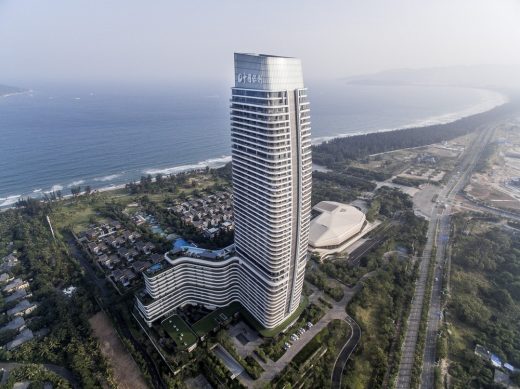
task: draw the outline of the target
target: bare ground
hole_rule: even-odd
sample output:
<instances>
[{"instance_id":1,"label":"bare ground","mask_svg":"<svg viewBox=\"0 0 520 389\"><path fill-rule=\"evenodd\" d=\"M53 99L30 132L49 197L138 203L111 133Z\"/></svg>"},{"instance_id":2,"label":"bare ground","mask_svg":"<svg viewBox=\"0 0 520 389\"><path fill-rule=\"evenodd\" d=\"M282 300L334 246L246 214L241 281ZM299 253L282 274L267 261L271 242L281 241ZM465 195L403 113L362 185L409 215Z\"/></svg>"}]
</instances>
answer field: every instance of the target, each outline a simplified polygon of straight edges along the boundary
<instances>
[{"instance_id":1,"label":"bare ground","mask_svg":"<svg viewBox=\"0 0 520 389\"><path fill-rule=\"evenodd\" d=\"M119 389L144 389L148 388L138 366L125 348L113 327L108 317L103 312L99 312L88 320L100 345L101 352L108 360L114 372L114 379Z\"/></svg>"}]
</instances>

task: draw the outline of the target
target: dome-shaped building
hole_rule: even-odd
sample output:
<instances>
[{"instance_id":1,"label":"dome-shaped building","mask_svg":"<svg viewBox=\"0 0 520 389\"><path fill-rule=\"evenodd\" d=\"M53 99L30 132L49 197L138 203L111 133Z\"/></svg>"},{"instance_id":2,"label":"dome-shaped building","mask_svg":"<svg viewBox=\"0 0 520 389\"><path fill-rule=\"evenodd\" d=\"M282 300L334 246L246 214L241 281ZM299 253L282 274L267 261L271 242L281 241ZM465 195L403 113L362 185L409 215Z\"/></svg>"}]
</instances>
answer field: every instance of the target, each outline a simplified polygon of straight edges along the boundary
<instances>
[{"instance_id":1,"label":"dome-shaped building","mask_svg":"<svg viewBox=\"0 0 520 389\"><path fill-rule=\"evenodd\" d=\"M366 220L365 214L353 206L331 201L323 201L314 206L313 210L313 214L319 214L311 220L309 238L309 251L317 254L323 257L343 251L349 246L359 239L368 229L369 224Z\"/></svg>"}]
</instances>

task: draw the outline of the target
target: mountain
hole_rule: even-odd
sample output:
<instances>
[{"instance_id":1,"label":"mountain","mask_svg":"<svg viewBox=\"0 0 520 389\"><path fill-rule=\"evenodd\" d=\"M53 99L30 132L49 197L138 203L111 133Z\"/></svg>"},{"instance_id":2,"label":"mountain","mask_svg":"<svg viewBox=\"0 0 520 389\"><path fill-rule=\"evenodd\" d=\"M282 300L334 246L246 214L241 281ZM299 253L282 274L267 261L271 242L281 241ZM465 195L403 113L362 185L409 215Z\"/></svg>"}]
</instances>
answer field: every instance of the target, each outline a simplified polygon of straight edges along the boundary
<instances>
[{"instance_id":1,"label":"mountain","mask_svg":"<svg viewBox=\"0 0 520 389\"><path fill-rule=\"evenodd\" d=\"M362 75L345 78L344 80L351 84L374 85L415 85L458 86L497 89L520 89L520 65L476 65L472 66L440 67L434 68L412 69L395 69L372 74Z\"/></svg>"},{"instance_id":2,"label":"mountain","mask_svg":"<svg viewBox=\"0 0 520 389\"><path fill-rule=\"evenodd\" d=\"M26 90L16 87L14 87L0 84L0 96L4 96L17 93L21 93L25 91Z\"/></svg>"}]
</instances>

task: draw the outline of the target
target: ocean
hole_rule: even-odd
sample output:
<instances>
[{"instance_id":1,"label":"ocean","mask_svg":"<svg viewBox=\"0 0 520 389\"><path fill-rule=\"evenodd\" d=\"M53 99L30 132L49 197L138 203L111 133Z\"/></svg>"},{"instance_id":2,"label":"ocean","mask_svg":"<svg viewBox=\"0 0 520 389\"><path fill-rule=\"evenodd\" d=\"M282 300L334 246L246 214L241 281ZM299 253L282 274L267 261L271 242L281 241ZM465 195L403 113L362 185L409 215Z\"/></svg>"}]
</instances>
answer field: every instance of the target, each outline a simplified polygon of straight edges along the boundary
<instances>
[{"instance_id":1,"label":"ocean","mask_svg":"<svg viewBox=\"0 0 520 389\"><path fill-rule=\"evenodd\" d=\"M206 166L215 167L221 166L230 160L229 101L230 89L219 85L142 87L132 86L107 86L44 85L35 87L29 92L0 98L0 207L12 205L21 196L40 196L45 192L60 190L66 195L70 193L70 187L90 185L94 189L103 189L116 187L147 174L169 174ZM485 90L452 87L404 86L374 86L350 85L341 81L309 84L313 139L315 143L340 136L449 122L465 116L488 110L505 102L507 98L499 93Z\"/></svg>"}]
</instances>

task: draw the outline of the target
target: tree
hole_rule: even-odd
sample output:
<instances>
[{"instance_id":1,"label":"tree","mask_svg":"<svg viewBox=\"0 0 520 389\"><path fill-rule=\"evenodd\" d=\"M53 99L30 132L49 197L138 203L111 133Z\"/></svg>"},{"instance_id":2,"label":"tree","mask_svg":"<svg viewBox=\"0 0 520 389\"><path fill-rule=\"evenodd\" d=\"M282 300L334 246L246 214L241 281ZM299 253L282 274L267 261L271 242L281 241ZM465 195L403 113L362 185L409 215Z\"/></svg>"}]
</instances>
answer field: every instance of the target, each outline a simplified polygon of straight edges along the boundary
<instances>
[{"instance_id":1,"label":"tree","mask_svg":"<svg viewBox=\"0 0 520 389\"><path fill-rule=\"evenodd\" d=\"M72 186L70 187L70 191L73 196L74 197L78 196L81 192L81 186L77 185L79 186Z\"/></svg>"}]
</instances>

